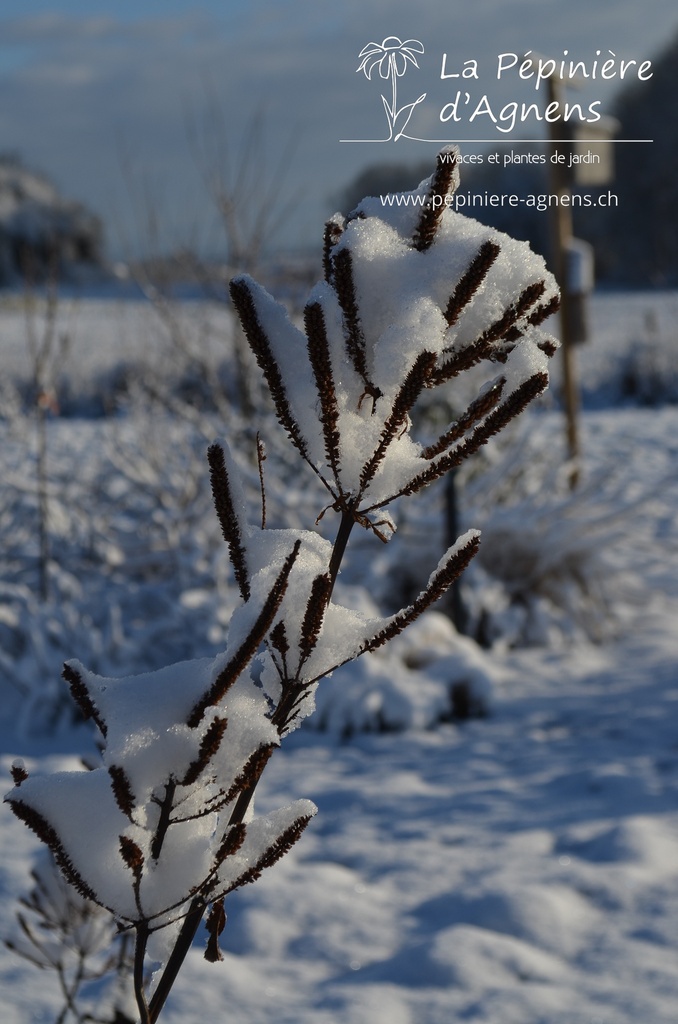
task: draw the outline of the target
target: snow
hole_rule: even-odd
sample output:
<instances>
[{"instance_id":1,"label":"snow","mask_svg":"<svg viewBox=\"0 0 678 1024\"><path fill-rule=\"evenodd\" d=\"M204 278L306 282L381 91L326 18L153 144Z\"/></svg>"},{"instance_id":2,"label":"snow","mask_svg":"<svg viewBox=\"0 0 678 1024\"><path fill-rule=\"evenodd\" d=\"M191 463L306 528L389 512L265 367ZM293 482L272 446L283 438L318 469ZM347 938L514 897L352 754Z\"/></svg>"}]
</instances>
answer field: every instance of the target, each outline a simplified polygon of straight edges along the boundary
<instances>
[{"instance_id":1,"label":"snow","mask_svg":"<svg viewBox=\"0 0 678 1024\"><path fill-rule=\"evenodd\" d=\"M433 387L446 362L490 335L493 356L501 355L507 366L502 403L510 404L515 391L544 374L547 360L540 347L556 347L550 335L528 321L528 315L557 296L557 286L544 261L523 243L443 207L435 230L425 247L415 245L410 204L388 207L371 198L360 204L327 254L326 287L315 287L305 313L315 309L323 327L307 328L308 338L290 321L286 309L246 274L230 284L234 303L275 402L279 420L340 505L351 499L363 513L388 505L424 472L433 469L411 431L410 411L423 387ZM331 395L337 458L324 465L323 425L327 425L326 392ZM335 370L331 383L318 378L310 352L322 348L323 358ZM463 281L463 300L453 319L445 312ZM494 254L482 275L473 261L489 247ZM403 199L422 198L436 179L430 178ZM445 445L445 455L469 444L464 436L457 446ZM514 322L518 328L516 338L508 342L505 335ZM342 372L347 352L356 374ZM475 425L481 430L490 412L489 408ZM492 337L492 327L504 323L505 327ZM399 402L407 404L393 421Z\"/></svg>"},{"instance_id":2,"label":"snow","mask_svg":"<svg viewBox=\"0 0 678 1024\"><path fill-rule=\"evenodd\" d=\"M588 406L582 423L583 479L579 497L568 496L559 474L563 428L560 414L546 404L463 481L463 528L481 527L484 547L468 574L465 596L474 615L483 603L496 628L494 647L484 651L436 612L427 613L391 645L338 670L317 689L317 713L276 751L257 794L253 852L241 847L242 869L250 867L266 832L319 809L297 846L255 884L227 897L222 964L205 964L200 944L193 950L165 1011L168 1024L231 1017L284 1024L446 1024L455 1019L508 1024L673 1024L678 993L678 757L675 738L676 682L678 409L668 404L650 408L619 389L631 355L647 346L645 309L656 311L652 348L668 361L676 295L596 296L592 310L596 341L578 352ZM178 496L191 458L199 464L203 442L157 418L153 442L167 438L147 491L115 470L106 453L121 443L133 464L150 420L133 411L116 421L50 420L52 486L61 511L55 535L54 600L42 609L32 595L30 489L20 471L28 437L18 421L2 424L8 569L0 604L3 687L2 766L9 789L11 765L21 758L31 776L25 786L56 771L82 775L78 754L93 754L92 732L57 715L60 728L17 729L18 684L23 682L36 706L52 706L61 660L78 656L101 677L155 671L164 661L218 656L236 597L212 514L202 490L185 511L161 507L154 496L171 479ZM398 510L399 531L387 547L365 531L337 583L335 615L354 636L393 610L398 566L410 573L415 594L442 552L441 493L432 490L407 514ZM0 953L3 1018L10 1024L55 1019L60 1003L56 979L3 948ZM17 897L27 891L39 844L3 804L1 816L0 902L5 935L13 931ZM532 623L525 629L526 608L510 604L511 575L491 552L534 552ZM323 491L289 475L287 503L277 508L269 485L269 513L279 523L323 505ZM466 681L484 708L485 717L450 722L450 686ZM78 308L78 337L111 332L110 309L84 300ZM325 549L321 537L307 551L309 580ZM8 348L18 352L22 321L9 317ZM270 542L275 552L303 533L295 521L291 533ZM251 501L256 481L243 473L243 491ZM95 849L102 836L80 821ZM252 532L262 572L268 560ZM148 726L162 724L149 704ZM271 480L278 454L270 444Z\"/></svg>"}]
</instances>

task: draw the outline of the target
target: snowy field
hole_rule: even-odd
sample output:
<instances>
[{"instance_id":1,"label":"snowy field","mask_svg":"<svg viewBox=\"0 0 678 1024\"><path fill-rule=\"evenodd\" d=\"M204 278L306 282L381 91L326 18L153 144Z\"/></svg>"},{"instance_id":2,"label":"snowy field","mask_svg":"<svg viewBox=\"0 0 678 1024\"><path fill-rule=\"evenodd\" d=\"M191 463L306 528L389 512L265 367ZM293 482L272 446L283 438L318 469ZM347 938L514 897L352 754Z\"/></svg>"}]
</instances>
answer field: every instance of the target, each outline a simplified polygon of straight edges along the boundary
<instances>
[{"instance_id":1,"label":"snowy field","mask_svg":"<svg viewBox=\"0 0 678 1024\"><path fill-rule=\"evenodd\" d=\"M483 548L465 583L464 598L474 631L489 647L457 635L446 617L431 611L389 648L341 670L320 688L316 717L282 744L258 789L258 810L309 797L320 810L295 849L257 883L228 898L223 964L207 964L196 945L167 1006L167 1022L252 1024L674 1024L678 1016L678 524L677 293L596 296L590 313L594 340L579 352L586 408L582 424L583 471L579 492L572 498L562 480L562 420L551 399L532 412L461 479L461 526L483 529ZM8 787L11 760L21 755L33 773L69 766L93 749L89 731L73 724L58 680L62 659L75 656L98 671L123 674L221 650L235 596L210 502L202 456L207 439L225 431L219 408L180 417L180 394L151 406L140 394L125 392L121 412L104 416L106 392L124 364L156 381L218 379L220 361L232 342L229 320L220 308L187 304L161 320L146 304L80 301L59 307L59 330L71 339L56 389L65 413L48 421L51 559L48 601L36 598L35 426L23 403L30 375L26 313L19 298L0 300L3 401L0 516L7 565L0 582L1 761ZM442 549L442 491L421 497L388 548L365 534L341 580L343 598L361 608L388 607L390 590L420 586ZM3 1023L54 1022L62 1005L56 976L0 948ZM31 833L2 806L0 896L3 935L14 934L17 897L27 892L38 849ZM272 521L301 522L317 498L288 475L284 496L268 489ZM454 721L453 688L466 687L475 717ZM247 423L235 416L228 426L244 449L253 443ZM287 467L272 440L270 480Z\"/></svg>"}]
</instances>

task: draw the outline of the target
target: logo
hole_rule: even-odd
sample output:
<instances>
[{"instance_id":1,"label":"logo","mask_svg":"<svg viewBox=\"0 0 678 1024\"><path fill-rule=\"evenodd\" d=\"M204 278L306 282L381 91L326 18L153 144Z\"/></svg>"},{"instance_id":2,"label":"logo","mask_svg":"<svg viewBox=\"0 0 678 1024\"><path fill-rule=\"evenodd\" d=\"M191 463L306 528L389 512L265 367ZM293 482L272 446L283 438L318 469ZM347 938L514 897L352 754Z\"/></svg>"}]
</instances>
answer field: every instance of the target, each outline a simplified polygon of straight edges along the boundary
<instances>
[{"instance_id":1,"label":"logo","mask_svg":"<svg viewBox=\"0 0 678 1024\"><path fill-rule=\"evenodd\" d=\"M593 136L609 138L611 133L600 110L602 99L596 98L587 103L569 100L565 93L565 87L580 80L590 80L586 84L616 78L644 82L652 77L652 62L617 57L615 51L596 49L594 55L577 60L566 48L559 57L544 57L532 51L499 53L493 60L464 59L462 65L449 65L447 51L440 55L440 81L450 83L437 93L446 102L431 111L431 99L424 123L429 124L435 115L440 124L454 126L452 135L457 142L491 142L502 137L506 138L523 125L534 125L536 135L550 125L561 123L563 138L550 141L571 142L580 129L598 124ZM340 140L355 143L388 143L406 139L417 142L449 143L452 139L423 137L411 134L407 131L415 110L421 111L427 92L403 103L403 79L410 67L420 71L419 59L426 51L421 40L387 36L379 43L371 41L361 49L356 73L363 72L369 83L382 82L381 99L387 122L386 137ZM513 88L532 87L536 94L532 100L510 99ZM472 132L490 136L495 132L494 138L459 138ZM511 140L523 144L545 141L540 137ZM488 90L484 81L490 76L492 84ZM641 139L616 141L649 142Z\"/></svg>"},{"instance_id":2,"label":"logo","mask_svg":"<svg viewBox=\"0 0 678 1024\"><path fill-rule=\"evenodd\" d=\"M403 42L398 37L390 36L384 39L381 44L370 42L360 51L359 57L363 58L356 71L363 71L367 79L371 81L374 70L378 70L380 78L386 82L390 80L391 87L389 99L382 92L381 96L388 124L388 137L383 139L363 140L374 142L398 141L401 137L406 137L405 130L416 106L424 100L427 94L423 93L415 100L398 107L398 79L404 77L410 63L418 70L419 66L416 56L424 53L424 46L419 40L409 39Z\"/></svg>"}]
</instances>

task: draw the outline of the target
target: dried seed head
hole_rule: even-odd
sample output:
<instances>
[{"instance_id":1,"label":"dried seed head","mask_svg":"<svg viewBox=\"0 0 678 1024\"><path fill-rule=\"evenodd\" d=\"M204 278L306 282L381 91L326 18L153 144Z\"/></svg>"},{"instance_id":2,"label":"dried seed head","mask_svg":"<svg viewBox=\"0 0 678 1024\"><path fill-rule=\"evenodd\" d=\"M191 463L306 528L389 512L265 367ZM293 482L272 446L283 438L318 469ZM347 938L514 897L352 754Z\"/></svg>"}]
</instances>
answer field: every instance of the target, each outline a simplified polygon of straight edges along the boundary
<instances>
[{"instance_id":1,"label":"dried seed head","mask_svg":"<svg viewBox=\"0 0 678 1024\"><path fill-rule=\"evenodd\" d=\"M480 534L474 531L463 546L453 548L446 560L432 576L427 585L410 607L393 616L387 625L361 648L360 654L374 650L398 635L437 600L446 593L453 582L461 575L477 552L480 544Z\"/></svg>"},{"instance_id":2,"label":"dried seed head","mask_svg":"<svg viewBox=\"0 0 678 1024\"><path fill-rule=\"evenodd\" d=\"M226 892L230 892L246 884L256 881L265 869L272 866L285 855L298 840L311 820L311 816L303 816L296 819L291 826L287 829L272 843L255 864L242 874L232 884Z\"/></svg>"},{"instance_id":3,"label":"dried seed head","mask_svg":"<svg viewBox=\"0 0 678 1024\"><path fill-rule=\"evenodd\" d=\"M299 647L302 663L308 658L315 646L321 630L326 610L332 590L332 581L328 573L315 577L311 589L302 624Z\"/></svg>"},{"instance_id":4,"label":"dried seed head","mask_svg":"<svg viewBox=\"0 0 678 1024\"><path fill-rule=\"evenodd\" d=\"M214 870L218 869L227 857L234 855L241 847L246 837L247 827L244 823L238 823L228 828L219 846L215 857Z\"/></svg>"},{"instance_id":5,"label":"dried seed head","mask_svg":"<svg viewBox=\"0 0 678 1024\"><path fill-rule=\"evenodd\" d=\"M208 962L215 963L223 960L223 955L219 947L219 937L223 931L226 923L226 914L224 908L224 900L221 898L213 903L205 922L205 926L208 933L208 940L205 951L204 957Z\"/></svg>"},{"instance_id":6,"label":"dried seed head","mask_svg":"<svg viewBox=\"0 0 678 1024\"><path fill-rule=\"evenodd\" d=\"M259 614L248 635L216 678L210 688L196 704L187 719L187 724L192 728L197 727L208 707L216 705L225 695L251 661L269 629L281 604L286 591L289 575L300 550L301 542L297 540L292 551L286 560L265 601Z\"/></svg>"},{"instance_id":7,"label":"dried seed head","mask_svg":"<svg viewBox=\"0 0 678 1024\"><path fill-rule=\"evenodd\" d=\"M275 406L278 419L302 457L309 461L307 446L291 408L285 388L281 369L275 357L267 334L260 321L248 280L243 277L236 277L230 283L230 293L250 346L264 375Z\"/></svg>"},{"instance_id":8,"label":"dried seed head","mask_svg":"<svg viewBox=\"0 0 678 1024\"><path fill-rule=\"evenodd\" d=\"M453 326L458 320L461 313L471 300L473 296L480 287L490 269L501 251L499 245L489 240L482 244L478 252L465 272L460 279L448 302L444 315L449 326Z\"/></svg>"},{"instance_id":9,"label":"dried seed head","mask_svg":"<svg viewBox=\"0 0 678 1024\"><path fill-rule=\"evenodd\" d=\"M365 384L366 392L376 400L382 394L369 379L366 355L366 344L361 323L355 287L352 255L348 247L342 247L333 258L334 286L343 315L347 354L354 368Z\"/></svg>"},{"instance_id":10,"label":"dried seed head","mask_svg":"<svg viewBox=\"0 0 678 1024\"><path fill-rule=\"evenodd\" d=\"M133 840L126 836L122 835L119 838L119 849L121 857L127 866L132 872L137 883L140 881L143 872L144 860L143 854L140 848Z\"/></svg>"},{"instance_id":11,"label":"dried seed head","mask_svg":"<svg viewBox=\"0 0 678 1024\"><path fill-rule=\"evenodd\" d=\"M339 474L339 453L340 437L338 427L339 409L330 355L330 351L323 310L318 302L307 303L304 311L305 329L308 341L307 350L320 402L321 420L326 457L336 481Z\"/></svg>"},{"instance_id":12,"label":"dried seed head","mask_svg":"<svg viewBox=\"0 0 678 1024\"><path fill-rule=\"evenodd\" d=\"M112 765L108 767L108 772L111 779L112 789L117 804L121 811L131 820L135 805L134 795L132 791L131 784L123 768L118 765Z\"/></svg>"},{"instance_id":13,"label":"dried seed head","mask_svg":"<svg viewBox=\"0 0 678 1024\"><path fill-rule=\"evenodd\" d=\"M72 698L81 711L86 720L93 719L103 736L106 736L107 729L106 724L95 705L80 674L71 662L63 664L62 675L69 687Z\"/></svg>"},{"instance_id":14,"label":"dried seed head","mask_svg":"<svg viewBox=\"0 0 678 1024\"><path fill-rule=\"evenodd\" d=\"M25 767L23 760L17 757L12 763L10 770L11 776L16 787L19 787L29 776L29 774Z\"/></svg>"},{"instance_id":15,"label":"dried seed head","mask_svg":"<svg viewBox=\"0 0 678 1024\"><path fill-rule=\"evenodd\" d=\"M398 497L407 496L418 492L456 467L488 441L492 436L500 431L548 386L548 375L544 372L535 374L516 388L506 400L488 414L484 420L466 440L430 464L429 468L413 478L401 490L366 510L371 511L386 505Z\"/></svg>"},{"instance_id":16,"label":"dried seed head","mask_svg":"<svg viewBox=\"0 0 678 1024\"><path fill-rule=\"evenodd\" d=\"M456 422L433 444L425 448L422 452L422 458L429 460L440 454L463 436L476 423L489 413L499 402L507 379L503 377L496 381L474 400Z\"/></svg>"},{"instance_id":17,"label":"dried seed head","mask_svg":"<svg viewBox=\"0 0 678 1024\"><path fill-rule=\"evenodd\" d=\"M227 717L215 717L204 734L199 749L197 758L190 764L180 785L187 786L193 785L205 770L218 751L228 724Z\"/></svg>"},{"instance_id":18,"label":"dried seed head","mask_svg":"<svg viewBox=\"0 0 678 1024\"><path fill-rule=\"evenodd\" d=\"M543 294L546 289L545 281L540 281L527 286L516 301L508 306L500 317L483 332L481 336L458 352L454 352L440 365L432 376L432 385L439 385L449 380L483 360L490 359L496 362L505 362L512 347L500 344L505 341L514 342L520 337L522 332L516 329L516 325ZM550 356L555 350L554 344L547 339L538 346ZM547 304L551 306L553 299ZM528 317L526 323L531 324Z\"/></svg>"},{"instance_id":19,"label":"dried seed head","mask_svg":"<svg viewBox=\"0 0 678 1024\"><path fill-rule=\"evenodd\" d=\"M79 892L81 896L94 902L99 902L95 892L86 883L73 864L62 843L61 839L54 828L46 819L23 800L10 796L6 798L14 814L28 826L51 851L57 864L68 883Z\"/></svg>"},{"instance_id":20,"label":"dried seed head","mask_svg":"<svg viewBox=\"0 0 678 1024\"><path fill-rule=\"evenodd\" d=\"M274 744L262 744L259 748L250 755L241 772L235 780L229 792L229 802L234 798L236 794L255 785L258 781L275 748Z\"/></svg>"},{"instance_id":21,"label":"dried seed head","mask_svg":"<svg viewBox=\"0 0 678 1024\"><path fill-rule=\"evenodd\" d=\"M364 491L374 476L385 457L388 447L401 430L406 421L410 411L429 380L436 364L437 355L422 351L416 359L406 376L393 402L391 411L384 425L381 436L375 451L363 468L360 477L360 489Z\"/></svg>"},{"instance_id":22,"label":"dried seed head","mask_svg":"<svg viewBox=\"0 0 678 1024\"><path fill-rule=\"evenodd\" d=\"M527 323L532 326L538 326L550 316L557 312L560 307L560 296L556 293L544 304L537 307L527 318Z\"/></svg>"},{"instance_id":23,"label":"dried seed head","mask_svg":"<svg viewBox=\"0 0 678 1024\"><path fill-rule=\"evenodd\" d=\"M240 525L236 512L223 448L216 442L208 447L207 455L210 471L211 486L215 508L224 539L228 545L230 558L238 586L243 600L248 600L250 595L249 576L246 561L246 554Z\"/></svg>"},{"instance_id":24,"label":"dried seed head","mask_svg":"<svg viewBox=\"0 0 678 1024\"><path fill-rule=\"evenodd\" d=\"M343 234L345 222L342 214L337 213L326 222L324 231L323 248L323 267L325 279L328 283L332 283L333 279L333 270L331 256L331 250L337 243Z\"/></svg>"},{"instance_id":25,"label":"dried seed head","mask_svg":"<svg viewBox=\"0 0 678 1024\"><path fill-rule=\"evenodd\" d=\"M429 191L413 236L412 247L421 252L427 250L432 245L445 209L447 197L452 195L456 187L456 173L457 153L449 147L437 154L436 169L432 177Z\"/></svg>"},{"instance_id":26,"label":"dried seed head","mask_svg":"<svg viewBox=\"0 0 678 1024\"><path fill-rule=\"evenodd\" d=\"M482 339L489 343L494 342L506 336L515 323L522 318L525 314L538 300L545 293L546 287L544 280L527 286L516 301L507 308L502 316L489 327L482 335Z\"/></svg>"},{"instance_id":27,"label":"dried seed head","mask_svg":"<svg viewBox=\"0 0 678 1024\"><path fill-rule=\"evenodd\" d=\"M289 645L284 621L281 619L276 624L269 634L269 640L272 647L284 658L289 651Z\"/></svg>"}]
</instances>

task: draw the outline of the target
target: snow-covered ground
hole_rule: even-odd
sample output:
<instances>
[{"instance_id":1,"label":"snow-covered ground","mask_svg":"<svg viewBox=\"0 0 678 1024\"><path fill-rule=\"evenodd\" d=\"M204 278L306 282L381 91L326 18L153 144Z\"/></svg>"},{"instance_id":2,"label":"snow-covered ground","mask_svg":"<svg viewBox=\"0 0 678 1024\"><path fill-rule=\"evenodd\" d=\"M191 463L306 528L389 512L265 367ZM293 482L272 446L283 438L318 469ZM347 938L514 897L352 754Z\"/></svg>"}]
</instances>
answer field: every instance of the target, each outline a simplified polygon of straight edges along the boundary
<instances>
[{"instance_id":1,"label":"snow-covered ground","mask_svg":"<svg viewBox=\"0 0 678 1024\"><path fill-rule=\"evenodd\" d=\"M320 689L318 719L325 731L303 729L286 740L264 776L258 810L308 796L320 809L297 847L260 880L228 899L223 964L211 965L194 949L167 1006L167 1022L216 1021L293 1024L675 1024L678 1004L678 635L678 406L653 406L652 373L671 395L678 295L598 295L591 310L595 341L579 353L589 409L583 419L584 468L578 500L559 487L562 424L558 411L545 407L513 439L527 465L518 470L504 446L466 483L463 525L479 525L498 554L470 571L465 597L475 617L490 618L495 644L484 651L432 612L386 651L340 671ZM54 538L53 602L41 607L34 596L35 539L25 521L33 508L28 459L33 434L25 417L1 423L4 479L1 512L8 567L0 595L0 648L3 676L2 770L20 755L35 772L69 764L92 746L86 729L67 727L54 688L62 657L75 656L113 674L219 650L232 597L199 466L200 432L141 415L138 408L125 417L50 421ZM399 544L416 580L419 560L426 576L440 542L440 493L422 499L388 549L366 535L343 579L344 592L359 604L387 600ZM73 310L78 388L116 366L114 338L129 352L147 355L146 336L163 341L148 306L114 307L83 301ZM56 978L1 948L0 975L6 1024L54 1021L61 1005ZM38 844L4 805L1 811L0 907L4 934L12 932L17 897L26 892ZM0 310L5 375L21 379L25 318L9 307ZM465 681L481 700L487 716L450 723L450 687ZM529 562L531 589L527 599L500 563L507 548L525 559L525 543L539 557ZM270 508L273 515L300 517L308 497L290 484L286 507ZM41 728L16 716L22 684ZM40 701L56 711L59 727L47 734Z\"/></svg>"}]
</instances>

